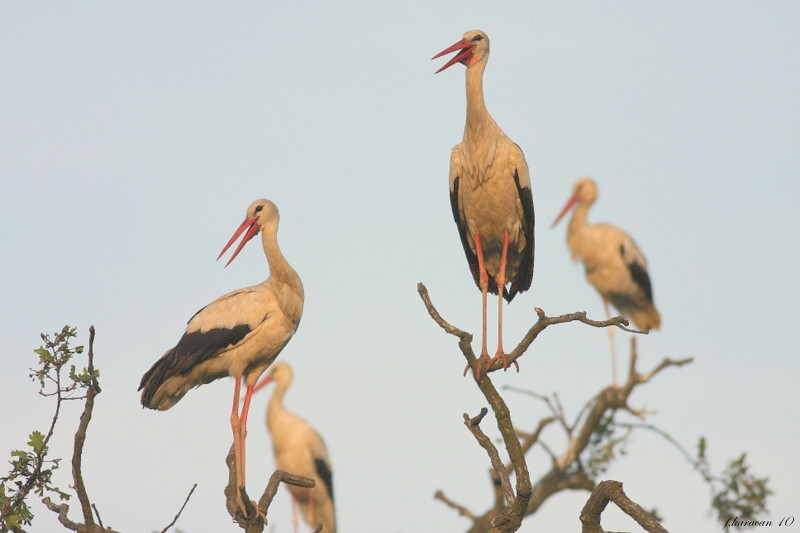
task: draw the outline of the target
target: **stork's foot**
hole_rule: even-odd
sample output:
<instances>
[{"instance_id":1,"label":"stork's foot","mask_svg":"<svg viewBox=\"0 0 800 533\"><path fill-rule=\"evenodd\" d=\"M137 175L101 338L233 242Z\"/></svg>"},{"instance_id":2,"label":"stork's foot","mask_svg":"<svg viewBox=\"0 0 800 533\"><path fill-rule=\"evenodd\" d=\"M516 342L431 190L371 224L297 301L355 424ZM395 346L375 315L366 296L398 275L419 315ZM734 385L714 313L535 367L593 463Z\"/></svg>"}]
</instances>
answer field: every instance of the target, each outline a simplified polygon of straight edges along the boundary
<instances>
[{"instance_id":1,"label":"stork's foot","mask_svg":"<svg viewBox=\"0 0 800 533\"><path fill-rule=\"evenodd\" d=\"M479 380L483 369L488 369L491 364L493 360L489 357L487 353L482 353L476 361L474 369L474 376L476 380ZM463 374L465 377L467 373L471 366L467 365L464 370Z\"/></svg>"},{"instance_id":2,"label":"stork's foot","mask_svg":"<svg viewBox=\"0 0 800 533\"><path fill-rule=\"evenodd\" d=\"M237 494L236 501L236 505L242 517L247 518L249 515L247 507L245 504L244 500L241 495L241 489Z\"/></svg>"},{"instance_id":3,"label":"stork's foot","mask_svg":"<svg viewBox=\"0 0 800 533\"><path fill-rule=\"evenodd\" d=\"M491 360L487 367L494 363L498 358L502 363L504 371L508 369L509 365L508 361L507 356L503 351L498 351L496 355ZM517 372L519 372L519 365L516 359L513 363Z\"/></svg>"},{"instance_id":4,"label":"stork's foot","mask_svg":"<svg viewBox=\"0 0 800 533\"><path fill-rule=\"evenodd\" d=\"M263 523L266 523L266 514L260 507L259 509L257 502L248 499L245 500L240 491L234 504L237 510L237 515L236 520L241 523L241 519L248 523L259 518Z\"/></svg>"},{"instance_id":5,"label":"stork's foot","mask_svg":"<svg viewBox=\"0 0 800 533\"><path fill-rule=\"evenodd\" d=\"M500 360L502 363L504 371L510 366L506 354L502 352L498 352L492 359L486 354L482 354L476 361L474 375L476 380L480 379L482 371L489 369L495 361ZM516 359L513 363L517 372L519 372L519 365ZM465 377L471 366L467 365L464 370L463 374Z\"/></svg>"}]
</instances>

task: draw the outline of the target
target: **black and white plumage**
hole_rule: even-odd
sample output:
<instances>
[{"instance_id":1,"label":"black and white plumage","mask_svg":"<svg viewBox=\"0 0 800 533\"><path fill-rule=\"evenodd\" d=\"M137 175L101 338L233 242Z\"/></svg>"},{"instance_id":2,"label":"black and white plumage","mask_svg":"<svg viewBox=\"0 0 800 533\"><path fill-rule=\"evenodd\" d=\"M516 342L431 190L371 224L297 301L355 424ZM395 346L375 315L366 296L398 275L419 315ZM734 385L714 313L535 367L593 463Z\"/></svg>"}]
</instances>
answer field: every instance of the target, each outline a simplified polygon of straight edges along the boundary
<instances>
[{"instance_id":1,"label":"black and white plumage","mask_svg":"<svg viewBox=\"0 0 800 533\"><path fill-rule=\"evenodd\" d=\"M647 260L629 234L614 225L603 223L588 223L588 211L599 196L596 183L588 176L574 182L571 196L552 225L556 224L574 207L567 231L567 243L573 258L578 259L584 264L587 279L600 294L606 305L610 302L624 317L628 318L641 330L659 329L661 321L660 315L654 304L652 284L648 273Z\"/></svg>"},{"instance_id":2,"label":"black and white plumage","mask_svg":"<svg viewBox=\"0 0 800 533\"><path fill-rule=\"evenodd\" d=\"M242 240L230 258L229 265L247 242L260 232L270 271L269 277L261 284L237 290L220 297L197 312L189 321L184 334L174 348L167 351L143 376L140 385L142 406L162 411L171 408L192 388L228 376L236 377L231 417L237 470L237 482L244 487L244 442L248 409L254 385L260 376L275 359L296 331L303 311L304 293L300 278L281 253L277 239L279 213L276 205L264 198L250 204L245 219L220 254L218 260L243 233ZM244 405L239 413L239 399L242 378L246 385Z\"/></svg>"},{"instance_id":3,"label":"black and white plumage","mask_svg":"<svg viewBox=\"0 0 800 533\"><path fill-rule=\"evenodd\" d=\"M271 366L263 379L256 386L256 390L272 382L276 382L276 388L268 404L267 415L267 424L273 444L273 449L276 468L294 474L299 475L315 480L315 487L309 488L287 485L293 499L299 506L304 520L313 530L321 523L323 533L336 533L336 522L333 492L333 478L331 462L327 448L321 436L306 420L286 409L283 399L293 379L293 371L286 362L278 362Z\"/></svg>"},{"instance_id":4,"label":"black and white plumage","mask_svg":"<svg viewBox=\"0 0 800 533\"><path fill-rule=\"evenodd\" d=\"M534 264L534 209L528 165L521 148L505 134L488 112L484 101L482 80L489 56L489 40L486 34L478 29L465 33L460 41L439 53L434 58L453 52L458 52L437 73L459 62L466 66L466 121L462 142L452 149L450 161L449 185L452 211L473 277L482 294L482 349L475 371L477 378L482 368L487 368L497 359L501 360L505 369L508 365L502 343L502 317L503 297L510 303L518 293L528 290L531 286ZM498 302L498 347L494 358L489 359L486 340L486 299L489 292L500 295Z\"/></svg>"}]
</instances>

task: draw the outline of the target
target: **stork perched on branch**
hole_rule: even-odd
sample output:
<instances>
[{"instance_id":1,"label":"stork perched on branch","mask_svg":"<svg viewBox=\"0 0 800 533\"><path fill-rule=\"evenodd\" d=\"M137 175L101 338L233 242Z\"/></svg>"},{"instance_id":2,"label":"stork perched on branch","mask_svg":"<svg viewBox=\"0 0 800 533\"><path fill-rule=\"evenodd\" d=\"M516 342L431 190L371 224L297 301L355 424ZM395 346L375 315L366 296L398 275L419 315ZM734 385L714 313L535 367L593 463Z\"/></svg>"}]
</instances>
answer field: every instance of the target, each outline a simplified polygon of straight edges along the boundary
<instances>
[{"instance_id":1,"label":"stork perched on branch","mask_svg":"<svg viewBox=\"0 0 800 533\"><path fill-rule=\"evenodd\" d=\"M466 65L466 122L462 142L451 151L449 181L451 205L463 247L475 282L482 294L482 339L481 352L475 368L475 377L479 378L482 369L487 368L499 358L506 369L508 364L502 341L503 297L510 303L517 294L530 288L534 264L534 210L528 166L521 148L507 137L488 112L484 101L482 80L489 56L489 38L480 29L465 32L461 40L434 56L434 59L452 52L457 52L437 73L457 63ZM498 343L494 358L489 357L487 346L487 295L498 294Z\"/></svg>"},{"instance_id":2,"label":"stork perched on branch","mask_svg":"<svg viewBox=\"0 0 800 533\"><path fill-rule=\"evenodd\" d=\"M270 200L260 199L248 206L246 217L219 255L218 260L243 233L242 240L226 265L230 264L250 239L260 232L270 271L269 277L260 284L228 293L204 307L190 319L183 335L175 347L167 351L143 376L140 385L142 406L162 411L171 408L192 388L228 376L236 378L231 416L237 480L239 487L245 486L245 449L246 423L251 397L257 380L276 358L295 333L303 311L304 293L301 279L281 253L277 239L279 216L278 208ZM239 413L241 382L244 377L246 388L243 406Z\"/></svg>"},{"instance_id":3,"label":"stork perched on branch","mask_svg":"<svg viewBox=\"0 0 800 533\"><path fill-rule=\"evenodd\" d=\"M322 524L322 533L336 533L336 523L334 506L331 462L324 441L317 431L304 419L286 409L282 400L293 379L293 371L286 362L279 362L270 367L266 375L255 387L256 391L272 382L276 382L276 388L268 404L267 417L267 424L272 440L276 468L315 480L316 484L312 489L288 485L293 504L298 504L305 522L313 529Z\"/></svg>"},{"instance_id":4,"label":"stork perched on branch","mask_svg":"<svg viewBox=\"0 0 800 533\"><path fill-rule=\"evenodd\" d=\"M587 176L574 182L571 196L553 223L553 227L574 207L567 231L567 243L573 257L583 262L587 279L601 295L608 316L610 317L609 302L625 317L630 319L640 330L659 329L661 321L660 314L654 305L652 285L647 269L647 261L631 236L616 226L604 223L588 223L588 211L599 196L596 182ZM612 345L612 363L616 380L613 329L609 329Z\"/></svg>"}]
</instances>

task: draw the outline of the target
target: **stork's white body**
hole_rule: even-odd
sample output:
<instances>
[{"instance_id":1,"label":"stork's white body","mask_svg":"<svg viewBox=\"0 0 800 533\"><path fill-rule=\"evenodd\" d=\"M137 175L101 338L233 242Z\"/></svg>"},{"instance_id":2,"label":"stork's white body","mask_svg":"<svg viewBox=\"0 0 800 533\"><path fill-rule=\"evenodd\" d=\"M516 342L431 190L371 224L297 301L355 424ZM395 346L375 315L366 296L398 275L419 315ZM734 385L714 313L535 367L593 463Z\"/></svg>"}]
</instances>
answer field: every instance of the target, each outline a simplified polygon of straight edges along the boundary
<instances>
[{"instance_id":1,"label":"stork's white body","mask_svg":"<svg viewBox=\"0 0 800 533\"><path fill-rule=\"evenodd\" d=\"M322 533L336 533L336 525L332 480L332 469L329 454L322 437L306 420L286 409L283 400L286 392L292 381L293 374L288 364L280 362L271 367L265 381L276 381L276 388L268 404L267 417L267 424L272 440L276 468L315 480L315 488L306 488L287 485L294 500L299 504L303 518L312 530L322 523Z\"/></svg>"},{"instance_id":2,"label":"stork's white body","mask_svg":"<svg viewBox=\"0 0 800 533\"><path fill-rule=\"evenodd\" d=\"M641 330L659 329L660 325L660 314L654 305L652 288L645 257L629 234L612 224L600 223L592 224L588 222L588 212L598 195L596 184L589 178L582 178L573 185L573 195L561 216L574 204L575 207L568 226L567 241L572 257L581 261L584 265L587 279L600 294L604 301L609 302L624 316L628 318Z\"/></svg>"},{"instance_id":3,"label":"stork's white body","mask_svg":"<svg viewBox=\"0 0 800 533\"><path fill-rule=\"evenodd\" d=\"M502 345L502 297L511 302L515 295L528 289L532 281L534 258L534 210L528 166L522 151L502 130L488 112L484 101L482 80L489 54L489 39L483 31L473 30L464 34L463 39L434 57L458 50L462 50L439 71L459 62L466 64L466 120L462 142L452 149L450 161L449 185L452 211L474 280L481 291L483 311L481 356L476 369L476 376L480 375L480 367L490 365L486 346L486 292L501 295L498 304L498 348L495 357L507 364Z\"/></svg>"},{"instance_id":4,"label":"stork's white body","mask_svg":"<svg viewBox=\"0 0 800 533\"><path fill-rule=\"evenodd\" d=\"M277 239L279 216L277 208L272 202L262 199L252 203L248 209L246 219L223 250L223 254L240 234L247 231L243 240L231 258L231 262L247 241L260 231L262 235L262 243L270 269L270 275L263 283L228 293L198 311L189 321L185 332L175 347L167 351L142 378L140 385L142 406L163 411L171 408L192 388L229 375L236 378L234 397L231 416L238 485L244 487L245 475L244 443L248 408L254 385L260 376L282 351L297 329L303 311L304 293L300 278L281 253ZM243 407L239 415L239 393L242 379L246 384L247 390Z\"/></svg>"}]
</instances>

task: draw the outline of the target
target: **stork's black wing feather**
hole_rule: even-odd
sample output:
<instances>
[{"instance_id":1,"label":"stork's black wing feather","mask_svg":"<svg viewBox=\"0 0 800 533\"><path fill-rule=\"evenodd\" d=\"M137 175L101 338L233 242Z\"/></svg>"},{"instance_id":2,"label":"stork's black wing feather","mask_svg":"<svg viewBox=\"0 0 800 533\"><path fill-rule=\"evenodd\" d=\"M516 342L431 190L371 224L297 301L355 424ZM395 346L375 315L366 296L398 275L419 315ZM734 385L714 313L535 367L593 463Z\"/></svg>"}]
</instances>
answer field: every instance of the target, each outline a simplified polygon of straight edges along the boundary
<instances>
[{"instance_id":1,"label":"stork's black wing feather","mask_svg":"<svg viewBox=\"0 0 800 533\"><path fill-rule=\"evenodd\" d=\"M322 479L326 487L332 502L334 499L333 493L332 476L332 471L329 466L327 462L323 459L319 458L314 458L314 462L316 471L318 476Z\"/></svg>"},{"instance_id":2,"label":"stork's black wing feather","mask_svg":"<svg viewBox=\"0 0 800 533\"><path fill-rule=\"evenodd\" d=\"M520 183L519 171L515 168L514 181L517 188L517 193L523 209L523 233L526 240L526 243L522 253L522 260L516 278L512 282L509 291L504 295L506 300L510 303L518 292L523 292L529 289L531 285L534 268L534 260L535 238L534 234L535 220L535 214L531 188Z\"/></svg>"}]
</instances>

